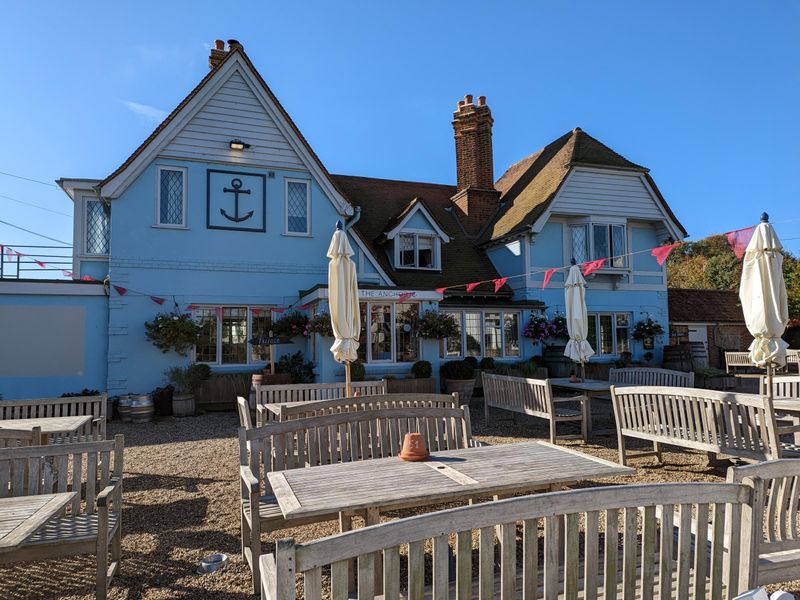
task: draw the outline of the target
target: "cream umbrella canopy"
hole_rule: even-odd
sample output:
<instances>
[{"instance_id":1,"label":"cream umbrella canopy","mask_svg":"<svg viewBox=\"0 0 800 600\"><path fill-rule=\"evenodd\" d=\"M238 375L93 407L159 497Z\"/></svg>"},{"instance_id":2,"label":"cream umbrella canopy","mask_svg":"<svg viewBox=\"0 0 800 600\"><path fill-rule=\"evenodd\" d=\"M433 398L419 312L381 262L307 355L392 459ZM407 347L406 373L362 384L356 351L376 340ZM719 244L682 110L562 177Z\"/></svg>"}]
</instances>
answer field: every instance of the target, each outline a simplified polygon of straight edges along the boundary
<instances>
[{"instance_id":1,"label":"cream umbrella canopy","mask_svg":"<svg viewBox=\"0 0 800 600\"><path fill-rule=\"evenodd\" d=\"M331 348L335 361L345 364L346 386L346 396L351 398L350 363L357 360L358 341L361 325L356 267L351 257L354 253L342 228L341 222L337 222L337 229L332 238L327 254L329 259L328 282L330 317L335 340Z\"/></svg>"},{"instance_id":2,"label":"cream umbrella canopy","mask_svg":"<svg viewBox=\"0 0 800 600\"><path fill-rule=\"evenodd\" d=\"M768 378L768 394L772 395L772 374L775 366L782 366L786 364L786 349L788 345L781 337L785 331L788 321L788 306L787 295L782 268L783 263L782 246L772 226L768 221L768 216L765 212L761 218L761 223L757 225L745 251L739 293L747 328L754 338L749 348L751 361L757 366L767 368Z\"/></svg>"},{"instance_id":3,"label":"cream umbrella canopy","mask_svg":"<svg viewBox=\"0 0 800 600\"><path fill-rule=\"evenodd\" d=\"M588 323L587 310L585 298L586 282L578 265L572 264L565 285L565 298L567 326L569 334L569 340L566 346L564 354L572 360L581 364L583 372L586 363L595 353L587 340L588 330Z\"/></svg>"}]
</instances>

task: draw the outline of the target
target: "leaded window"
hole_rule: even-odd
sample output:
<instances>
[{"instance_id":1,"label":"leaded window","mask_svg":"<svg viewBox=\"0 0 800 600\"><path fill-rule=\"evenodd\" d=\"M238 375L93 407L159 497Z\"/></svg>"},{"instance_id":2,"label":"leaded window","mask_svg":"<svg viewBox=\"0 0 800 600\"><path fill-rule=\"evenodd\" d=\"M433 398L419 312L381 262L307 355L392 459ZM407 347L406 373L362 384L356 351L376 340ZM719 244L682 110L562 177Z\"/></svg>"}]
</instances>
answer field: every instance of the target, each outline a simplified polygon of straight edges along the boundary
<instances>
[{"instance_id":1,"label":"leaded window","mask_svg":"<svg viewBox=\"0 0 800 600\"><path fill-rule=\"evenodd\" d=\"M175 169L159 168L159 175L158 225L180 226L184 225L184 200L185 196L184 183L184 171L180 169Z\"/></svg>"},{"instance_id":2,"label":"leaded window","mask_svg":"<svg viewBox=\"0 0 800 600\"><path fill-rule=\"evenodd\" d=\"M395 240L397 265L403 268L434 269L438 267L438 258L439 238L432 235L405 232L407 233L400 233Z\"/></svg>"},{"instance_id":3,"label":"leaded window","mask_svg":"<svg viewBox=\"0 0 800 600\"><path fill-rule=\"evenodd\" d=\"M104 255L109 253L110 239L110 207L102 200L86 200L86 254L93 254Z\"/></svg>"},{"instance_id":4,"label":"leaded window","mask_svg":"<svg viewBox=\"0 0 800 600\"><path fill-rule=\"evenodd\" d=\"M607 259L606 267L619 268L625 268L627 264L627 238L625 225L609 224L585 224L571 225L569 229L572 256L578 264L592 260Z\"/></svg>"},{"instance_id":5,"label":"leaded window","mask_svg":"<svg viewBox=\"0 0 800 600\"><path fill-rule=\"evenodd\" d=\"M268 336L271 328L271 312L268 307L220 306L200 306L192 309L193 318L201 327L201 332L195 348L195 362L219 365L252 364L262 364L272 359L270 346L251 345L249 340L255 337Z\"/></svg>"},{"instance_id":6,"label":"leaded window","mask_svg":"<svg viewBox=\"0 0 800 600\"><path fill-rule=\"evenodd\" d=\"M308 182L300 181L287 181L286 188L286 225L287 233L296 234L306 234L310 233L309 220L309 186Z\"/></svg>"},{"instance_id":7,"label":"leaded window","mask_svg":"<svg viewBox=\"0 0 800 600\"><path fill-rule=\"evenodd\" d=\"M460 335L446 340L443 348L444 358L453 358L465 356L484 357L520 357L521 353L519 340L520 334L520 312L490 311L485 312L475 311L450 311L445 313L453 316L459 325Z\"/></svg>"},{"instance_id":8,"label":"leaded window","mask_svg":"<svg viewBox=\"0 0 800 600\"><path fill-rule=\"evenodd\" d=\"M588 331L587 340L598 356L617 356L623 352L630 352L630 313L588 313Z\"/></svg>"}]
</instances>

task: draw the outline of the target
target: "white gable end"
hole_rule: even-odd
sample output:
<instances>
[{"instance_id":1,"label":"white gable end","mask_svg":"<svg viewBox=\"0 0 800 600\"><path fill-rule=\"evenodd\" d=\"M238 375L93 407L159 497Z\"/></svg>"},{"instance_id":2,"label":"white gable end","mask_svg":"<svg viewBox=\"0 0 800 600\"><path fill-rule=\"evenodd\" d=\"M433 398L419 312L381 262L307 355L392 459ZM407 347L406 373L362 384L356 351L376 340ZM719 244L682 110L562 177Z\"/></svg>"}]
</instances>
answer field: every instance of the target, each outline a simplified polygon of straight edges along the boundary
<instances>
[{"instance_id":1,"label":"white gable end","mask_svg":"<svg viewBox=\"0 0 800 600\"><path fill-rule=\"evenodd\" d=\"M220 162L255 164L278 168L305 169L305 163L292 147L238 69L231 72L228 78L205 102L191 119L177 132L159 154L163 156ZM238 138L251 145L245 153L230 150L229 141Z\"/></svg>"}]
</instances>

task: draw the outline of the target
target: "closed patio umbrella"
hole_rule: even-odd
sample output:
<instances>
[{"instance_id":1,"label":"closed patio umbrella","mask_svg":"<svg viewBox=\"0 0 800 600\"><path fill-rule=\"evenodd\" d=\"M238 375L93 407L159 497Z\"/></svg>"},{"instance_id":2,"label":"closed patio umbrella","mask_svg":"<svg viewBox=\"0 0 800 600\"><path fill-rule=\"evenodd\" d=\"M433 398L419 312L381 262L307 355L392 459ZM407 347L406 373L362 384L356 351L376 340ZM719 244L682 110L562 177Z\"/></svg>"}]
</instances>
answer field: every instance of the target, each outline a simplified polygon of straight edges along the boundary
<instances>
[{"instance_id":1,"label":"closed patio umbrella","mask_svg":"<svg viewBox=\"0 0 800 600\"><path fill-rule=\"evenodd\" d=\"M356 267L351 257L354 253L339 221L327 253L329 259L328 280L330 316L335 340L331 348L335 361L345 364L346 386L346 396L351 397L350 363L357 360L358 341L361 325Z\"/></svg>"},{"instance_id":2,"label":"closed patio umbrella","mask_svg":"<svg viewBox=\"0 0 800 600\"><path fill-rule=\"evenodd\" d=\"M572 264L565 285L565 297L567 326L569 334L569 340L566 346L564 354L572 360L581 364L583 377L585 378L585 364L595 353L587 340L588 330L588 323L587 310L585 298L586 282L578 265Z\"/></svg>"},{"instance_id":3,"label":"closed patio umbrella","mask_svg":"<svg viewBox=\"0 0 800 600\"><path fill-rule=\"evenodd\" d=\"M768 380L768 394L772 397L772 378L774 367L786 365L786 351L788 344L781 338L788 324L788 302L782 267L783 263L782 246L773 227L768 221L768 216L765 212L761 218L761 222L755 229L744 255L739 295L747 328L754 338L749 348L751 361L757 366L767 368Z\"/></svg>"}]
</instances>

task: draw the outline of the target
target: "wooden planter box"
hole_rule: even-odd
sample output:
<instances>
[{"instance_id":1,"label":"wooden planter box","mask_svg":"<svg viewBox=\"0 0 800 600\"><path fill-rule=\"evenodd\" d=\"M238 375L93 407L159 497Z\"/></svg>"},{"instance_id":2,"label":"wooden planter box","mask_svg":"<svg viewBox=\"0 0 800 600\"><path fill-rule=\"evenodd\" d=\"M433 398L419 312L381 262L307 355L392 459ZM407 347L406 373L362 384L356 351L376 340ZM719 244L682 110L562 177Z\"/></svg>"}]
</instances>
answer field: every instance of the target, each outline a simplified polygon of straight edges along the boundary
<instances>
[{"instance_id":1,"label":"wooden planter box","mask_svg":"<svg viewBox=\"0 0 800 600\"><path fill-rule=\"evenodd\" d=\"M420 379L387 379L387 393L437 393L435 378L422 378Z\"/></svg>"},{"instance_id":2,"label":"wooden planter box","mask_svg":"<svg viewBox=\"0 0 800 600\"><path fill-rule=\"evenodd\" d=\"M248 398L250 393L252 372L238 373L215 374L209 379L203 382L195 395L196 407L198 411L223 411L235 409L237 396Z\"/></svg>"}]
</instances>

